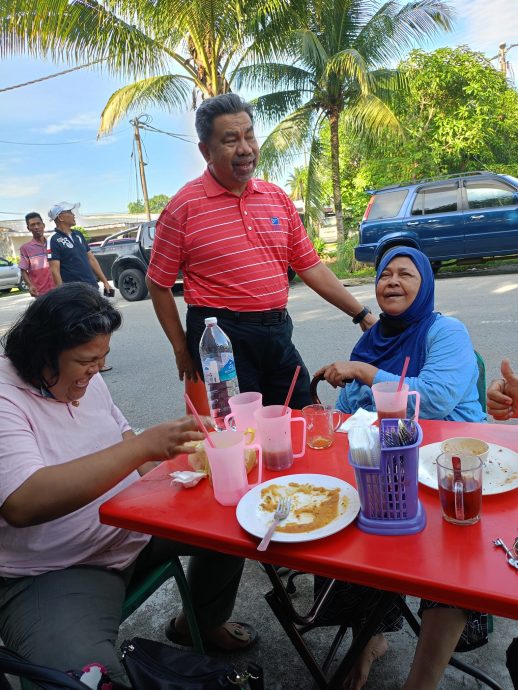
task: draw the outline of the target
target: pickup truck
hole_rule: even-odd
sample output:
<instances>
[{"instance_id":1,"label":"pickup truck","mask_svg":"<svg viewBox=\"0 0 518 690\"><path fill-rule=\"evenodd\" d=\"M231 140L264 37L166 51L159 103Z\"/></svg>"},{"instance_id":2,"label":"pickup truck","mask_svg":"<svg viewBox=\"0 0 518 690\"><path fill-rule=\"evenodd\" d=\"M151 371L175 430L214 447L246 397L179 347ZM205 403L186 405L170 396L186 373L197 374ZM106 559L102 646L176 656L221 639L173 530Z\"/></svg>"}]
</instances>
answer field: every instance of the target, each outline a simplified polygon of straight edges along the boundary
<instances>
[{"instance_id":1,"label":"pickup truck","mask_svg":"<svg viewBox=\"0 0 518 690\"><path fill-rule=\"evenodd\" d=\"M110 236L100 243L90 243L90 249L97 259L106 277L111 280L124 298L129 301L138 301L144 299L148 292L145 279L155 233L155 221L141 223L137 226L121 231Z\"/></svg>"},{"instance_id":2,"label":"pickup truck","mask_svg":"<svg viewBox=\"0 0 518 690\"><path fill-rule=\"evenodd\" d=\"M89 243L90 249L97 259L108 280L112 280L115 286L127 301L138 301L144 299L148 292L145 279L155 233L156 220L142 223L137 226L121 231L110 236L100 243ZM183 285L183 278L180 272L173 290ZM288 266L288 278L291 282L296 275L292 268Z\"/></svg>"}]
</instances>

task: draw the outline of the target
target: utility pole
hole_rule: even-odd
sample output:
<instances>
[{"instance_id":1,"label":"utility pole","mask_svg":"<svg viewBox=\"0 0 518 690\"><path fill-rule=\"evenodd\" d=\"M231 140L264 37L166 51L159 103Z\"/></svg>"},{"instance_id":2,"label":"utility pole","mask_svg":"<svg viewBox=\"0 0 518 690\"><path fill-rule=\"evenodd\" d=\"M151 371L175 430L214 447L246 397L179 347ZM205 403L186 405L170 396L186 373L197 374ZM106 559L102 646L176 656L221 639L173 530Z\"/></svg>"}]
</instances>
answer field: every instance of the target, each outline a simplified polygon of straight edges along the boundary
<instances>
[{"instance_id":1,"label":"utility pole","mask_svg":"<svg viewBox=\"0 0 518 690\"><path fill-rule=\"evenodd\" d=\"M507 54L510 50L518 45L518 44L512 44L508 47L505 41L499 44L499 48L498 55L494 56L491 60L498 59L499 65L499 69L503 74L506 79L507 77L508 67Z\"/></svg>"},{"instance_id":2,"label":"utility pole","mask_svg":"<svg viewBox=\"0 0 518 690\"><path fill-rule=\"evenodd\" d=\"M144 167L146 164L143 159L141 140L139 130L140 122L138 117L130 121L134 128L134 134L138 152L139 162L140 179L142 188L145 210L147 216L147 220L150 221L151 219L149 204L149 200L145 175L145 169Z\"/></svg>"}]
</instances>

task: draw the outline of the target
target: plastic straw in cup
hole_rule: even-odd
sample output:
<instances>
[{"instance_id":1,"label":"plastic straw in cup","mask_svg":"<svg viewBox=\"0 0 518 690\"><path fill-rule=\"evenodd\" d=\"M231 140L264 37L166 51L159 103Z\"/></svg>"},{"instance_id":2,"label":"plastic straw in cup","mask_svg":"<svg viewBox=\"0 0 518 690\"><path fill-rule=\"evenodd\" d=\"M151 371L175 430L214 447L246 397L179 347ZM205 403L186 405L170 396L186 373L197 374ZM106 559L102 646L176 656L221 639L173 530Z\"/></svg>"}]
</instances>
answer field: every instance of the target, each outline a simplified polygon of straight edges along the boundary
<instances>
[{"instance_id":1,"label":"plastic straw in cup","mask_svg":"<svg viewBox=\"0 0 518 690\"><path fill-rule=\"evenodd\" d=\"M287 396L282 410L282 415L286 414L286 412L290 402L295 385L301 368L301 366L297 364L294 374Z\"/></svg>"},{"instance_id":2,"label":"plastic straw in cup","mask_svg":"<svg viewBox=\"0 0 518 690\"><path fill-rule=\"evenodd\" d=\"M216 448L211 438L209 433L204 424L188 394L184 393L184 397L188 406L196 419L200 429L204 434L211 447Z\"/></svg>"},{"instance_id":3,"label":"plastic straw in cup","mask_svg":"<svg viewBox=\"0 0 518 690\"><path fill-rule=\"evenodd\" d=\"M402 389L405 378L408 368L410 360L410 356L406 356L405 358L403 367L400 379L398 384L397 391L399 393Z\"/></svg>"}]
</instances>

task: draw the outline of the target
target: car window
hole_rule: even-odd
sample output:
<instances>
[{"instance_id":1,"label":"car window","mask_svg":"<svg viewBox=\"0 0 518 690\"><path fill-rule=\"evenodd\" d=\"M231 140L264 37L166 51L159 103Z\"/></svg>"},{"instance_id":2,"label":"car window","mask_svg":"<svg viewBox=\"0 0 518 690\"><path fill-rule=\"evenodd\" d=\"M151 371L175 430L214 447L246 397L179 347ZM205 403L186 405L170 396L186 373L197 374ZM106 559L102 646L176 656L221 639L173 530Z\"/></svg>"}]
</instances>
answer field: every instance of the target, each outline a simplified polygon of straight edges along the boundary
<instances>
[{"instance_id":1,"label":"car window","mask_svg":"<svg viewBox=\"0 0 518 690\"><path fill-rule=\"evenodd\" d=\"M153 242L155 235L155 223L151 224L143 227L142 240L143 245L146 249L152 247Z\"/></svg>"},{"instance_id":2,"label":"car window","mask_svg":"<svg viewBox=\"0 0 518 690\"><path fill-rule=\"evenodd\" d=\"M408 194L408 190L400 190L376 194L374 195L372 204L368 216L368 220L375 220L387 218L392 218L398 215L399 212L404 201Z\"/></svg>"},{"instance_id":3,"label":"car window","mask_svg":"<svg viewBox=\"0 0 518 690\"><path fill-rule=\"evenodd\" d=\"M0 266L9 266L9 262L6 260L2 258L0 258Z\"/></svg>"},{"instance_id":4,"label":"car window","mask_svg":"<svg viewBox=\"0 0 518 690\"><path fill-rule=\"evenodd\" d=\"M458 210L457 201L457 184L441 187L437 187L421 189L417 194L411 211L411 215L427 215L454 212Z\"/></svg>"},{"instance_id":5,"label":"car window","mask_svg":"<svg viewBox=\"0 0 518 690\"><path fill-rule=\"evenodd\" d=\"M515 205L517 204L515 193L513 189L500 182L489 180L491 181L465 182L468 207L470 209L488 208Z\"/></svg>"}]
</instances>

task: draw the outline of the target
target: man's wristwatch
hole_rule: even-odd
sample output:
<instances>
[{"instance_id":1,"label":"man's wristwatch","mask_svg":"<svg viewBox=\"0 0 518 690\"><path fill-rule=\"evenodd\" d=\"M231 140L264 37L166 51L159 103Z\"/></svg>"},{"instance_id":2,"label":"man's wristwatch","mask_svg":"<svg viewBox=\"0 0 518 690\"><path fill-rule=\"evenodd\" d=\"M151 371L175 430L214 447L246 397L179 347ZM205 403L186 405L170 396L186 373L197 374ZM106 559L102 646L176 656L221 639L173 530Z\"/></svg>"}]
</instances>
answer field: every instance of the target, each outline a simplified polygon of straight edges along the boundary
<instances>
[{"instance_id":1,"label":"man's wristwatch","mask_svg":"<svg viewBox=\"0 0 518 690\"><path fill-rule=\"evenodd\" d=\"M352 319L352 320L354 324L358 324L368 315L366 314L372 313L370 308L366 306L364 306L362 310L355 316Z\"/></svg>"}]
</instances>

